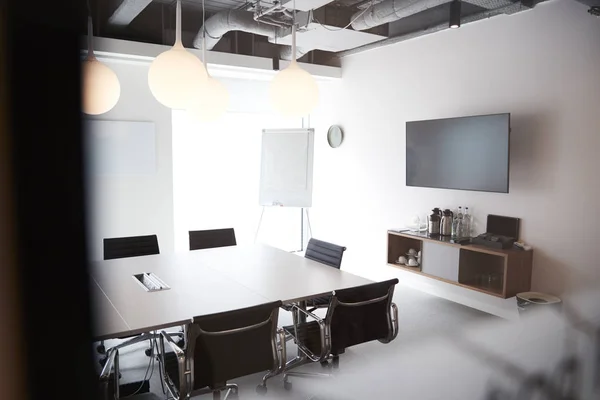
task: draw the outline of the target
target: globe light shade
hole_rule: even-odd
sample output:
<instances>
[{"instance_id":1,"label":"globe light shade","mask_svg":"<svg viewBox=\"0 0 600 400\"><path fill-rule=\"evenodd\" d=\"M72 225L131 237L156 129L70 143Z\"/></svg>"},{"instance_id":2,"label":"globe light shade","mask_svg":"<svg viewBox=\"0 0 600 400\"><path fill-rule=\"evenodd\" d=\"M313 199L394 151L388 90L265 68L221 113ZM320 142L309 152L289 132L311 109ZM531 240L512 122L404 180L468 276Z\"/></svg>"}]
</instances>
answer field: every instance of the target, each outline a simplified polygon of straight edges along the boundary
<instances>
[{"instance_id":1,"label":"globe light shade","mask_svg":"<svg viewBox=\"0 0 600 400\"><path fill-rule=\"evenodd\" d=\"M206 69L198 57L188 51L179 43L169 50L160 54L151 64L148 75L148 83L151 91L155 98L162 104L173 109L185 109L190 101L192 94L197 93L207 77Z\"/></svg>"},{"instance_id":2,"label":"globe light shade","mask_svg":"<svg viewBox=\"0 0 600 400\"><path fill-rule=\"evenodd\" d=\"M319 92L317 84L314 78L306 71L299 66L297 62L292 61L288 67L278 73L274 78L270 86L270 96L273 107L279 112L285 116L296 117L306 116L312 112L318 103L319 96Z\"/></svg>"},{"instance_id":3,"label":"globe light shade","mask_svg":"<svg viewBox=\"0 0 600 400\"><path fill-rule=\"evenodd\" d=\"M187 110L189 116L193 119L202 122L210 122L216 120L225 113L230 101L230 96L225 86L219 81L209 76L208 77L204 84L201 88L199 92L194 95L189 103Z\"/></svg>"},{"instance_id":4,"label":"globe light shade","mask_svg":"<svg viewBox=\"0 0 600 400\"><path fill-rule=\"evenodd\" d=\"M91 115L97 115L102 114L112 109L118 101L120 96L120 84L117 75L107 66L92 57L88 57L82 63L82 108L84 113Z\"/></svg>"}]
</instances>

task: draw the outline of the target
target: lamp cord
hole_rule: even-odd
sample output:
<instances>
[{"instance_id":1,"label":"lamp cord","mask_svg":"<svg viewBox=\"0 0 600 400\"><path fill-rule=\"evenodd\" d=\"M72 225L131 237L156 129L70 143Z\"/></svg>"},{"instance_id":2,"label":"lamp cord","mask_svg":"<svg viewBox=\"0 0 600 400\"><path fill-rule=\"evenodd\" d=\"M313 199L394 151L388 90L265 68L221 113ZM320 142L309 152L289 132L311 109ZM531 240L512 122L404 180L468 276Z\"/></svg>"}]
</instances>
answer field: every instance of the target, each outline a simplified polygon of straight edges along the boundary
<instances>
[{"instance_id":1,"label":"lamp cord","mask_svg":"<svg viewBox=\"0 0 600 400\"><path fill-rule=\"evenodd\" d=\"M295 63L296 61L296 4L295 0L293 0L293 12L292 17L293 21L292 30L292 62Z\"/></svg>"},{"instance_id":2,"label":"lamp cord","mask_svg":"<svg viewBox=\"0 0 600 400\"><path fill-rule=\"evenodd\" d=\"M181 0L177 0L176 7L176 37L175 44L181 44Z\"/></svg>"},{"instance_id":3,"label":"lamp cord","mask_svg":"<svg viewBox=\"0 0 600 400\"><path fill-rule=\"evenodd\" d=\"M205 15L205 0L202 0L202 27L203 33L202 40L203 38L202 49L202 61L205 65L206 70L207 69L206 56L206 31L205 20L206 22ZM208 69L207 72L208 74Z\"/></svg>"},{"instance_id":4,"label":"lamp cord","mask_svg":"<svg viewBox=\"0 0 600 400\"><path fill-rule=\"evenodd\" d=\"M87 0L88 17L87 19L88 24L87 28L88 44L88 52L87 59L91 60L95 59L93 48L93 21L91 11L90 2L91 1Z\"/></svg>"}]
</instances>

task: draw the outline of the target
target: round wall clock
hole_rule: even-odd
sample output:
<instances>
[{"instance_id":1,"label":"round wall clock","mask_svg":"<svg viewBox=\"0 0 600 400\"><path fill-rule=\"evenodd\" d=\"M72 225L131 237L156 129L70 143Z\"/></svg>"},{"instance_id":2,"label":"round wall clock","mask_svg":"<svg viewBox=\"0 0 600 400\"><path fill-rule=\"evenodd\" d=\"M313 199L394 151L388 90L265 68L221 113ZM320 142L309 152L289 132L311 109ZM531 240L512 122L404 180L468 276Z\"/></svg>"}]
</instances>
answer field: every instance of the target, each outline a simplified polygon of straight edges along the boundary
<instances>
[{"instance_id":1,"label":"round wall clock","mask_svg":"<svg viewBox=\"0 0 600 400\"><path fill-rule=\"evenodd\" d=\"M333 148L337 148L338 147L342 144L343 140L343 133L341 127L337 126L338 125L334 125L329 128L327 135L328 144Z\"/></svg>"}]
</instances>

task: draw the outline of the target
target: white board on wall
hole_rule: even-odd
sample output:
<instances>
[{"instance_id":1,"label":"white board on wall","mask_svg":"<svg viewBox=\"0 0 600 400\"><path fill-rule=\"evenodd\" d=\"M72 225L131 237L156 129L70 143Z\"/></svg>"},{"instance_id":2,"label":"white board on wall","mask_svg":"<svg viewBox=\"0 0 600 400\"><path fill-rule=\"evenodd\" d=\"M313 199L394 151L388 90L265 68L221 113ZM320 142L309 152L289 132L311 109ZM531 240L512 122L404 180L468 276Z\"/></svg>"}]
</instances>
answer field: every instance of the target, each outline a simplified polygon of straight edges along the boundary
<instances>
[{"instance_id":1,"label":"white board on wall","mask_svg":"<svg viewBox=\"0 0 600 400\"><path fill-rule=\"evenodd\" d=\"M156 147L155 126L153 122L94 120L85 120L85 126L86 160L90 173L96 175L150 175L156 173Z\"/></svg>"},{"instance_id":2,"label":"white board on wall","mask_svg":"<svg viewBox=\"0 0 600 400\"><path fill-rule=\"evenodd\" d=\"M313 162L314 144L314 129L272 129L263 131L262 140L261 173L259 195L259 205L268 206L276 205L292 207L311 207L312 203Z\"/></svg>"}]
</instances>

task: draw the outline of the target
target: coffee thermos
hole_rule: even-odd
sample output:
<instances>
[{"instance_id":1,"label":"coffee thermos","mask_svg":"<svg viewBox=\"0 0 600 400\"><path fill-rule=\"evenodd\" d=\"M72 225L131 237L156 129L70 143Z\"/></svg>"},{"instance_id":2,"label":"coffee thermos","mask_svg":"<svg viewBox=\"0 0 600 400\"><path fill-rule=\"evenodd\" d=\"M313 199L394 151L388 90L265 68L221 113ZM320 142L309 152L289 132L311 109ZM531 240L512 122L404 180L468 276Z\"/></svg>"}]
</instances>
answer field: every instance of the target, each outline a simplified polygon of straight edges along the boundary
<instances>
[{"instance_id":1,"label":"coffee thermos","mask_svg":"<svg viewBox=\"0 0 600 400\"><path fill-rule=\"evenodd\" d=\"M453 215L452 211L448 209L445 209L442 214L441 220L440 223L440 234L443 236L451 236L452 233Z\"/></svg>"},{"instance_id":2,"label":"coffee thermos","mask_svg":"<svg viewBox=\"0 0 600 400\"><path fill-rule=\"evenodd\" d=\"M440 234L441 217L441 211L439 208L435 208L432 210L432 214L428 216L428 225L427 223L428 230L428 234L431 236L436 236Z\"/></svg>"}]
</instances>

